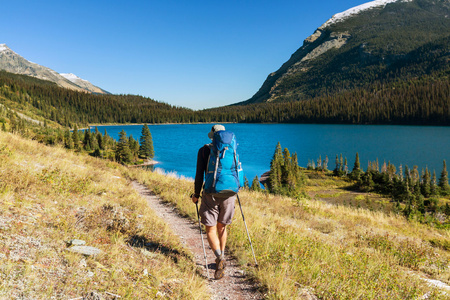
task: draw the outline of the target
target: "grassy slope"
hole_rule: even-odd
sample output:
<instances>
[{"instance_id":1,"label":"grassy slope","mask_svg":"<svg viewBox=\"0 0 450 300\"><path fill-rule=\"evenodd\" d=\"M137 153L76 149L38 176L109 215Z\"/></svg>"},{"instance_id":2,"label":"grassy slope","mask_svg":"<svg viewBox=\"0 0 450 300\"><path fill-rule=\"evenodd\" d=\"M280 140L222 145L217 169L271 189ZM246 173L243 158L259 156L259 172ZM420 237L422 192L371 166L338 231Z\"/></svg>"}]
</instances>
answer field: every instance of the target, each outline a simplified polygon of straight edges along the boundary
<instances>
[{"instance_id":1,"label":"grassy slope","mask_svg":"<svg viewBox=\"0 0 450 300\"><path fill-rule=\"evenodd\" d=\"M119 295L124 299L150 299L165 295L169 298L199 299L206 297L206 284L198 275L190 254L180 246L179 239L172 234L163 222L154 215L144 200L136 194L123 176L124 168L114 163L75 154L56 147L48 147L12 134L0 132L0 299L20 298L25 299L67 299L84 296L88 293L95 291L108 299L106 292ZM81 239L88 245L101 249L102 253L95 257L86 257L66 251L66 240Z\"/></svg>"},{"instance_id":2,"label":"grassy slope","mask_svg":"<svg viewBox=\"0 0 450 300\"><path fill-rule=\"evenodd\" d=\"M309 180L306 191L313 199L294 199L254 192L242 191L240 195L259 265L258 269L247 267L248 273L261 283L269 299L292 299L299 296L306 287L322 299L416 299L428 293L432 299L447 299L449 296L433 290L423 278L439 279L446 283L450 281L449 261L450 253L444 249L431 247L430 240L436 240L439 245L448 245L450 238L450 232L407 221L403 217L378 211L333 204L314 199L339 197L348 193L341 189L345 184L334 180L319 179ZM189 201L188 196L192 190L192 183L149 172L139 172L132 170L130 175L150 187L168 201L175 203L179 208L192 218L196 218L194 205ZM239 209L237 206L234 222L229 228L229 248L243 265L254 262L252 256ZM362 200L361 194L347 194L346 202Z\"/></svg>"},{"instance_id":3,"label":"grassy slope","mask_svg":"<svg viewBox=\"0 0 450 300\"><path fill-rule=\"evenodd\" d=\"M61 148L47 147L11 134L0 131L0 298L76 298L94 290L105 296L107 292L119 295L126 299L154 298L163 294L170 298L191 299L207 298L206 284L197 274L190 255L180 245L161 220L155 217L146 204L129 186L127 179L136 178L167 200L174 203L191 218L196 218L195 206L187 199L193 188L190 182L155 173L134 169L127 169L113 163L71 153ZM305 191L313 199L294 199L243 190L240 195L260 268L245 267L249 275L260 282L269 299L288 299L297 297L305 288L324 299L414 299L433 292L432 299L449 298L433 290L422 278L438 279L450 283L449 258L450 233L406 220L402 217L384 213L380 207L354 208L345 205L359 200L364 204L371 195L353 194L343 190L345 184L341 180L318 178L309 180ZM237 207L234 223L229 227L230 233L229 247L244 267L253 260L241 216ZM81 239L103 251L100 256L85 258L67 251L65 241L75 238ZM432 247L430 241L442 247ZM327 203L314 199L325 199Z\"/></svg>"}]
</instances>

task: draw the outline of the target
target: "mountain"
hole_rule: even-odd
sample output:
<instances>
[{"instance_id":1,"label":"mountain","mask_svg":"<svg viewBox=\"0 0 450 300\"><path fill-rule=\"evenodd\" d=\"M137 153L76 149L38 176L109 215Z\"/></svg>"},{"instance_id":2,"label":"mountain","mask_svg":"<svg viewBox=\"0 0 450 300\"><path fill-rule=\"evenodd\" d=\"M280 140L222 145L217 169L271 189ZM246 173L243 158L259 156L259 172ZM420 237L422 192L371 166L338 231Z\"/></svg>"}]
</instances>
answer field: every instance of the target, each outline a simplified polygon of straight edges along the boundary
<instances>
[{"instance_id":1,"label":"mountain","mask_svg":"<svg viewBox=\"0 0 450 300\"><path fill-rule=\"evenodd\" d=\"M108 92L94 85L88 81L81 78L71 73L60 73L60 75L80 87L92 93L103 94L107 94Z\"/></svg>"},{"instance_id":2,"label":"mountain","mask_svg":"<svg viewBox=\"0 0 450 300\"><path fill-rule=\"evenodd\" d=\"M449 47L450 43L450 0L377 0L353 8L333 16L304 41L302 46L276 71L269 75L257 93L252 98L237 104L307 100L317 97L340 93L359 88L367 88L374 85L406 81L423 76L441 72L442 76L448 76L450 57Z\"/></svg>"},{"instance_id":3,"label":"mountain","mask_svg":"<svg viewBox=\"0 0 450 300\"><path fill-rule=\"evenodd\" d=\"M51 69L29 61L24 58L13 51L5 44L0 44L0 70L4 70L8 72L18 74L30 76L49 81L54 82L59 86L62 87L77 91L102 94L107 94L107 92L95 86L89 82L78 77L72 74L69 75L65 74L60 74Z\"/></svg>"}]
</instances>

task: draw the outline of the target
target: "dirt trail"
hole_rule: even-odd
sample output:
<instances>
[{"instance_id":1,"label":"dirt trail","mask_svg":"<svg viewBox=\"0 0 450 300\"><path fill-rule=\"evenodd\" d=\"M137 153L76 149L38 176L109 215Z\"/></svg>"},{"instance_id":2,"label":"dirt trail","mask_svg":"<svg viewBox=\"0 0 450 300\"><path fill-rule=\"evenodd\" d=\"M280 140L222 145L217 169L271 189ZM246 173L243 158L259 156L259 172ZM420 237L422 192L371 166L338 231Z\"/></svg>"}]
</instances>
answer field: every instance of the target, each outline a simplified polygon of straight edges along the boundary
<instances>
[{"instance_id":1,"label":"dirt trail","mask_svg":"<svg viewBox=\"0 0 450 300\"><path fill-rule=\"evenodd\" d=\"M252 299L262 299L263 297L257 290L257 286L245 277L244 271L239 268L236 261L226 254L226 263L225 276L220 280L214 280L215 261L215 257L208 244L205 233L203 235L204 242L206 247L209 275L210 279L208 283L212 297L211 299L217 300ZM207 276L205 265L204 254L200 237L198 223L180 216L173 207L162 202L160 198L152 193L147 187L133 180L132 185L147 201L149 205L155 212L160 217L169 225L174 233L179 236L181 240L194 254L195 263L203 269L203 276Z\"/></svg>"}]
</instances>

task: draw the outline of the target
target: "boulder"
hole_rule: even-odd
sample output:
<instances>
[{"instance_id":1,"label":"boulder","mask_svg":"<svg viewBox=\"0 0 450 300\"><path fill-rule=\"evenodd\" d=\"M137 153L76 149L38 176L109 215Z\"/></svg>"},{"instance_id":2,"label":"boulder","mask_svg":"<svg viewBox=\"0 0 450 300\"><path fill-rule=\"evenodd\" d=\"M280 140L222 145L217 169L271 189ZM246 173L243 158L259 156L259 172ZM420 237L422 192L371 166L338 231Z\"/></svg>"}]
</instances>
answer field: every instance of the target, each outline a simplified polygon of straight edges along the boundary
<instances>
[{"instance_id":1,"label":"boulder","mask_svg":"<svg viewBox=\"0 0 450 300\"><path fill-rule=\"evenodd\" d=\"M67 249L68 251L81 254L87 256L93 256L97 255L101 253L101 250L97 248L90 246L74 246Z\"/></svg>"}]
</instances>

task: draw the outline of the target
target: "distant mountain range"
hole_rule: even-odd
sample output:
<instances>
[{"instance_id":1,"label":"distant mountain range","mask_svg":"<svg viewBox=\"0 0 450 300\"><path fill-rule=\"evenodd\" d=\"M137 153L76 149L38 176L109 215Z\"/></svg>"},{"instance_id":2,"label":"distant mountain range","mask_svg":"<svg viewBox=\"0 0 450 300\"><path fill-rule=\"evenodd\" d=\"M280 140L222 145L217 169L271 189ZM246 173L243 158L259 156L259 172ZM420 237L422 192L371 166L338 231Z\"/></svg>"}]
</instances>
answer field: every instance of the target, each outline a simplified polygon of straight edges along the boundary
<instances>
[{"instance_id":1,"label":"distant mountain range","mask_svg":"<svg viewBox=\"0 0 450 300\"><path fill-rule=\"evenodd\" d=\"M54 82L59 86L73 90L91 93L102 94L108 94L108 92L94 85L88 81L84 80L73 74L61 74L51 69L29 61L24 58L13 51L5 44L0 44L0 70L4 70L8 72L22 75L26 75Z\"/></svg>"},{"instance_id":2,"label":"distant mountain range","mask_svg":"<svg viewBox=\"0 0 450 300\"><path fill-rule=\"evenodd\" d=\"M377 0L353 8L333 16L304 41L302 46L276 71L269 75L259 90L252 98L238 104L308 100L317 97L336 94L358 88L367 88L388 83L405 81L441 71L443 77L448 72L450 63L450 0Z\"/></svg>"}]
</instances>

